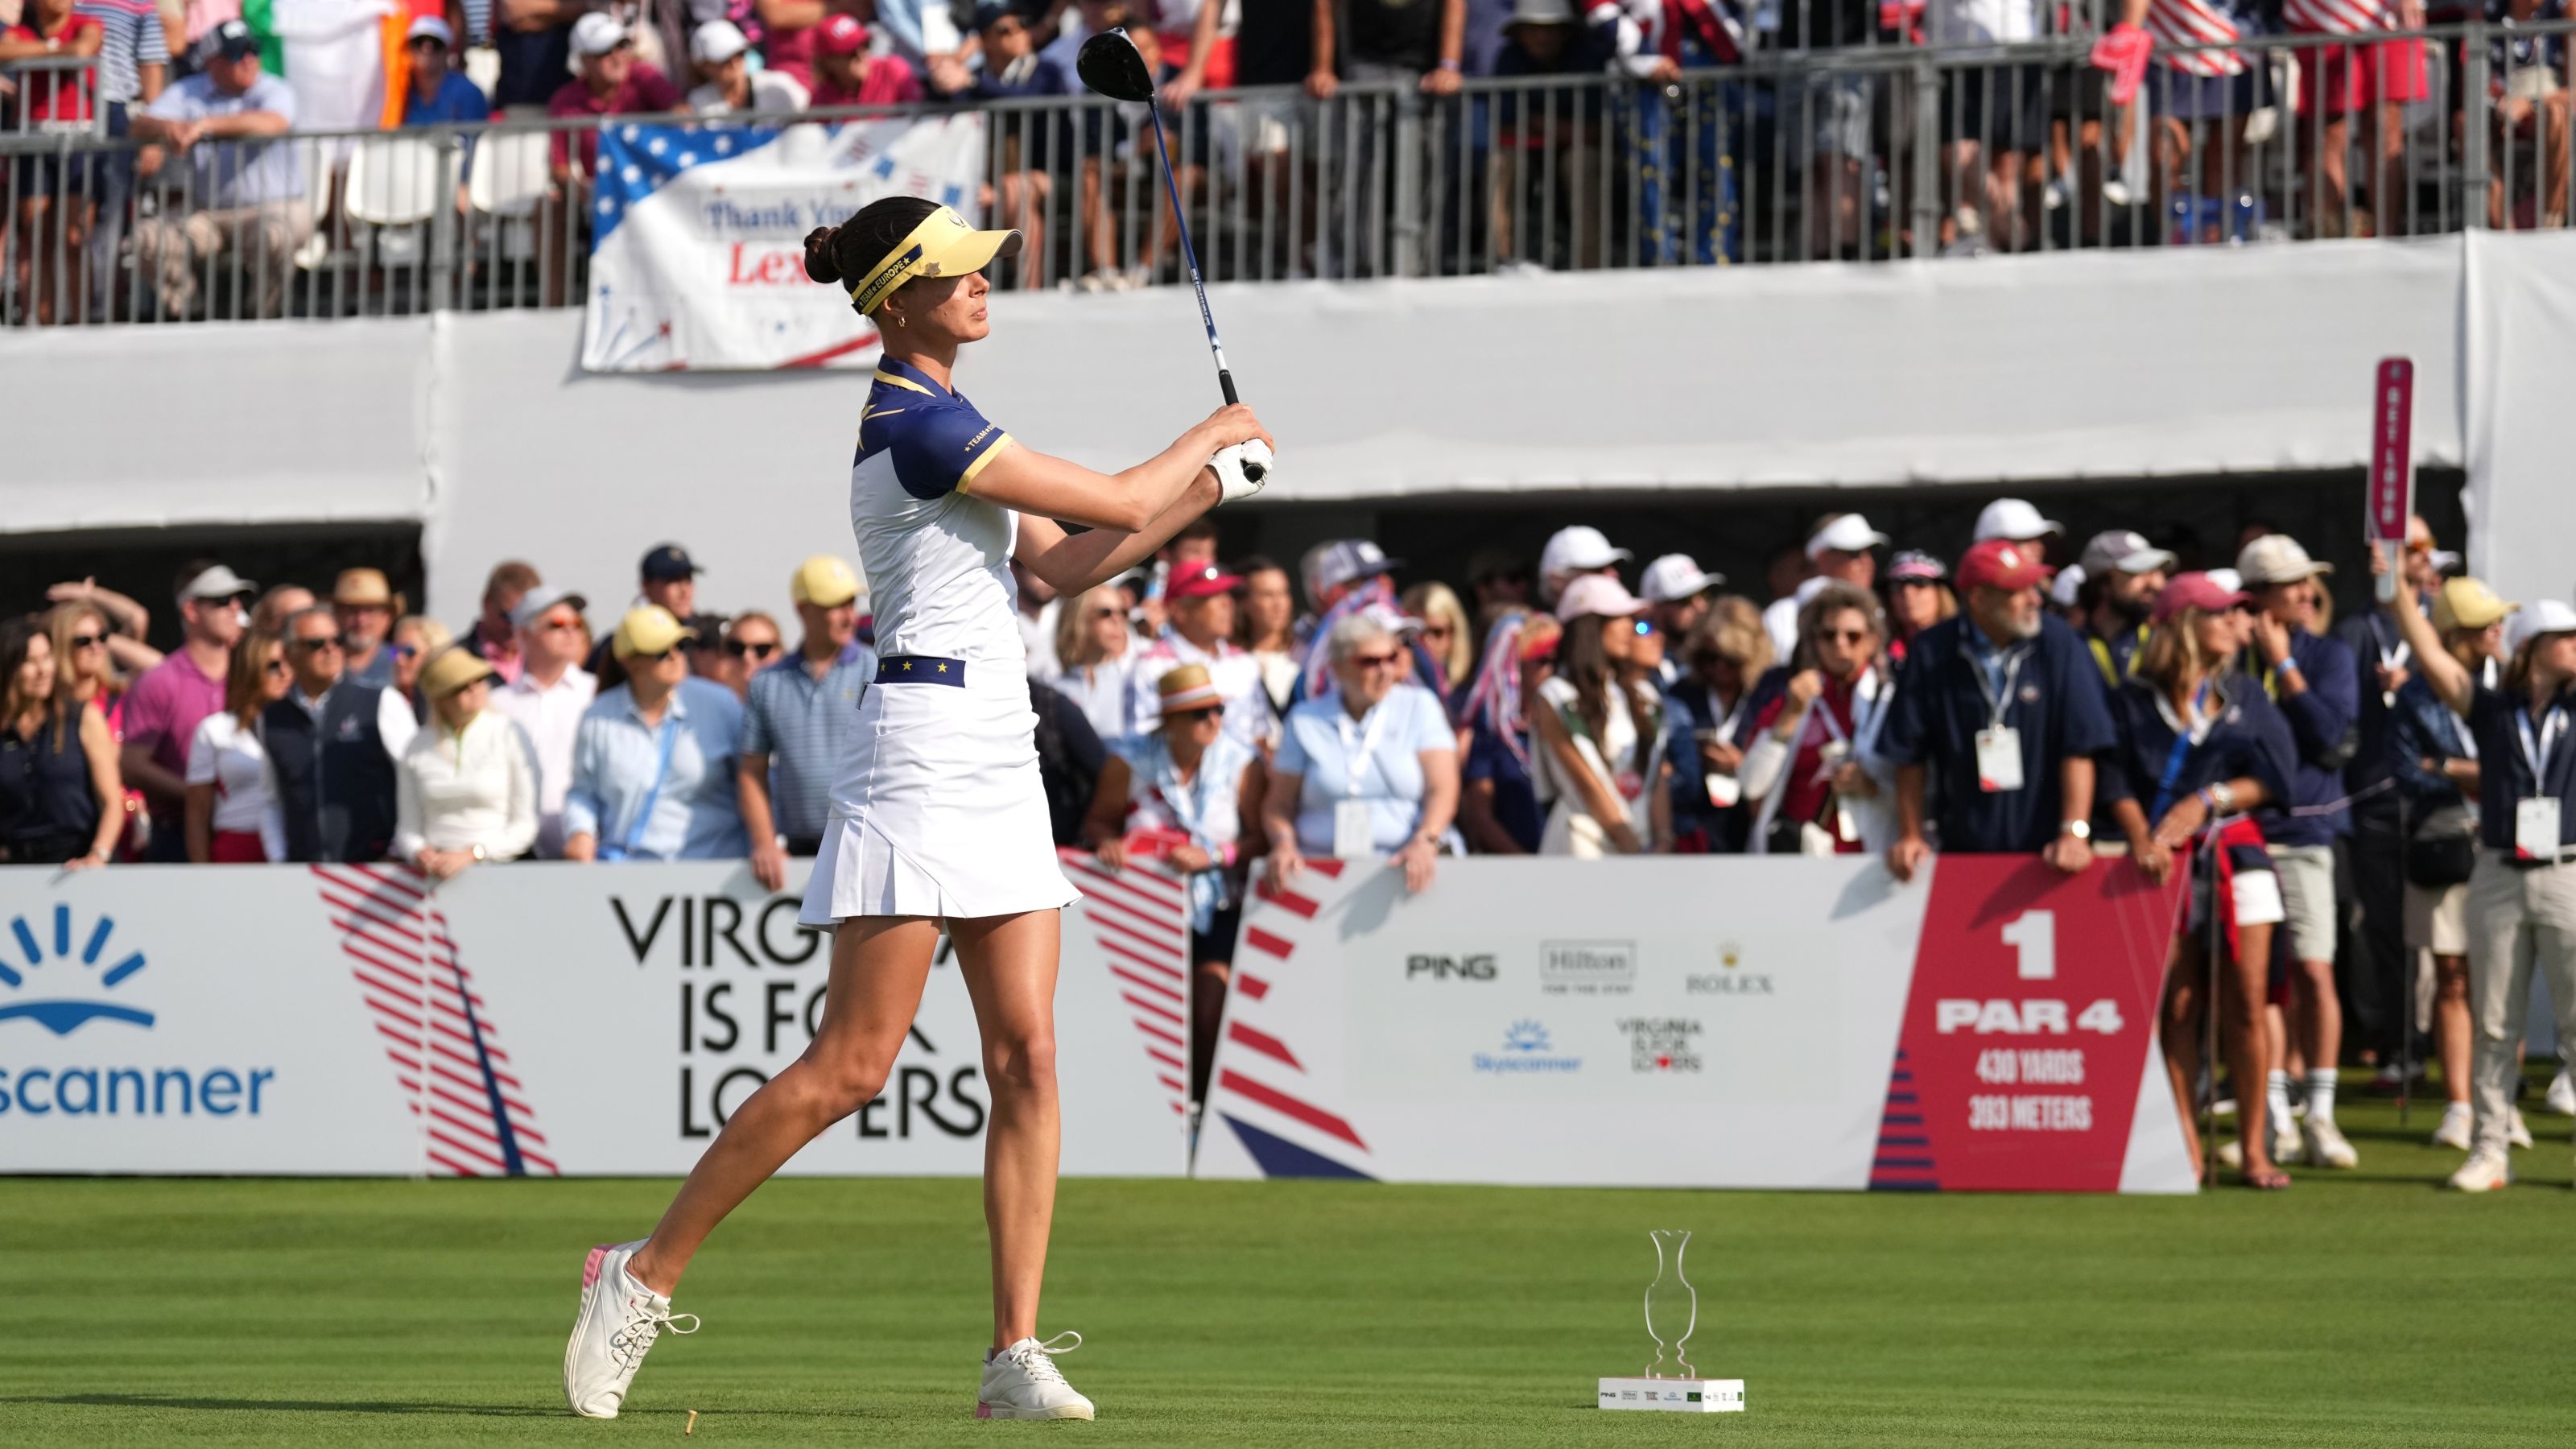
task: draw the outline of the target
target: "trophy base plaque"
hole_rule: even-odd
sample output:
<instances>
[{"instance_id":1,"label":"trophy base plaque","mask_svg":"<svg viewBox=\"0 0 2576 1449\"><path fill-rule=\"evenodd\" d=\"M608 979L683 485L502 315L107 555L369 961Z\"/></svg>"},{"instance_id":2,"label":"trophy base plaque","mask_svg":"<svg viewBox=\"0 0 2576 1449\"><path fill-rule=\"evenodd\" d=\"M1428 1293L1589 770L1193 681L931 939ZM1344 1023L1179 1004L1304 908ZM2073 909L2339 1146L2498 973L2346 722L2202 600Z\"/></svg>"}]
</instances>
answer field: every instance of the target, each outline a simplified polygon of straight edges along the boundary
<instances>
[{"instance_id":1,"label":"trophy base plaque","mask_svg":"<svg viewBox=\"0 0 2576 1449\"><path fill-rule=\"evenodd\" d=\"M1599 1380L1598 1407L1604 1410L1633 1410L1696 1413L1744 1412L1744 1380L1736 1379L1604 1378Z\"/></svg>"}]
</instances>

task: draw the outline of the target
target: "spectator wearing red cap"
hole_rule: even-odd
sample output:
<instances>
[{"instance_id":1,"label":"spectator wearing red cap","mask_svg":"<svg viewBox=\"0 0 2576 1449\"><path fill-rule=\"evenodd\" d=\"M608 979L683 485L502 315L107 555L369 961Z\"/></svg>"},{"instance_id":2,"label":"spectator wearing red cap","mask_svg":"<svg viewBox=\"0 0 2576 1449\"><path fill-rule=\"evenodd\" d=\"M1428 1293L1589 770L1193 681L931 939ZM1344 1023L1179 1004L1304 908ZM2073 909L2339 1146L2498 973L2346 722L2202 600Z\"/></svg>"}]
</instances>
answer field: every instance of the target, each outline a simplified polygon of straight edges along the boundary
<instances>
[{"instance_id":1,"label":"spectator wearing red cap","mask_svg":"<svg viewBox=\"0 0 2576 1449\"><path fill-rule=\"evenodd\" d=\"M832 14L815 28L812 103L815 108L909 104L923 99L923 86L910 63L898 55L870 55L868 27L850 14Z\"/></svg>"},{"instance_id":2,"label":"spectator wearing red cap","mask_svg":"<svg viewBox=\"0 0 2576 1449\"><path fill-rule=\"evenodd\" d=\"M1909 879L1933 847L1926 833L1926 780L1933 780L1939 811L1934 827L1941 850L1965 853L2022 854L2038 851L2054 868L2073 875L2089 867L2096 754L2114 742L2103 686L2074 631L2048 611L2042 591L2052 571L2025 544L1997 537L1973 546L1962 559L1956 575L1966 600L1963 614L1921 633L1899 676L1896 700L1879 739L1879 754L1896 764L1897 834L1887 861L1899 879Z\"/></svg>"},{"instance_id":3,"label":"spectator wearing red cap","mask_svg":"<svg viewBox=\"0 0 2576 1449\"><path fill-rule=\"evenodd\" d=\"M2175 939L2163 1001L2161 1038L2172 1088L2195 1170L2204 1151L2194 1126L2203 1013L2210 1010L2208 944L2214 934L2222 942L2225 970L2218 972L2222 1046L2237 1093L2241 1137L2231 1156L2249 1187L2277 1190L2290 1184L2274 1161L2268 1106L2255 1087L2269 1072L2270 1045L2264 1022L2274 927L2285 918L2279 881L2251 812L2287 793L2298 756L2289 726L2259 685L2235 668L2251 631L2250 598L2200 572L2175 577L2159 594L2151 633L2133 672L2110 697L2115 743L2102 755L2097 786L2130 843L2133 863L2153 881L2167 879L2177 849L2199 840L2207 868L2195 868L2189 916Z\"/></svg>"},{"instance_id":4,"label":"spectator wearing red cap","mask_svg":"<svg viewBox=\"0 0 2576 1449\"><path fill-rule=\"evenodd\" d=\"M2281 875L2297 988L2285 1009L2294 1052L2286 1054L2273 1102L2276 1112L2287 1108L2289 1056L2304 1056L2307 1112L2300 1128L2308 1160L2320 1166L2354 1167L2358 1156L2335 1124L2336 1071L2342 1043L2342 1015L2334 974L2339 919L2335 888L2337 840L2349 831L2344 774L2358 747L2358 670L2352 649L2315 631L2323 609L2316 579L2332 569L2310 555L2288 534L2267 534L2244 545L2236 567L2260 611L2253 616L2252 667L2288 722L2300 751L2288 798L2275 801L2259 818Z\"/></svg>"},{"instance_id":5,"label":"spectator wearing red cap","mask_svg":"<svg viewBox=\"0 0 2576 1449\"><path fill-rule=\"evenodd\" d=\"M1158 728L1161 716L1159 681L1171 670L1183 664L1204 664L1224 701L1226 734L1257 750L1273 719L1263 694L1260 664L1234 643L1235 597L1244 581L1213 564L1200 564L1175 571L1166 590L1168 621L1160 636L1140 654L1130 677L1127 717L1129 735L1145 735Z\"/></svg>"}]
</instances>

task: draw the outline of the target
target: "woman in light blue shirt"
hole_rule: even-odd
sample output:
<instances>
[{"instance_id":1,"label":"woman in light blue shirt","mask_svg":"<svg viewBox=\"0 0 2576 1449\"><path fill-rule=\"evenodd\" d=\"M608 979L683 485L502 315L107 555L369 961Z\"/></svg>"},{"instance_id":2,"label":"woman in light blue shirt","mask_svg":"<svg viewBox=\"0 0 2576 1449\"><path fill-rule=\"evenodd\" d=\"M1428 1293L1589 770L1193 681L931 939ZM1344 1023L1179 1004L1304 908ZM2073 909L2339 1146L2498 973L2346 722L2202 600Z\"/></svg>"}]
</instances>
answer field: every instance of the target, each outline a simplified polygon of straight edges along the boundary
<instances>
[{"instance_id":1,"label":"woman in light blue shirt","mask_svg":"<svg viewBox=\"0 0 2576 1449\"><path fill-rule=\"evenodd\" d=\"M1451 828L1460 788L1456 735L1436 695L1401 679L1407 651L1385 624L1363 612L1335 623L1325 642L1336 688L1299 704L1286 717L1262 811L1271 843L1270 877L1283 885L1296 879L1308 854L1354 858L1386 856L1404 871L1408 890L1418 893L1430 884L1439 841Z\"/></svg>"},{"instance_id":2,"label":"woman in light blue shirt","mask_svg":"<svg viewBox=\"0 0 2576 1449\"><path fill-rule=\"evenodd\" d=\"M602 693L579 724L564 815L565 859L584 861L734 859L749 853L738 806L735 763L741 747L744 712L729 690L688 677L680 646L695 635L659 606L644 605L626 615L613 638L613 654L628 672L628 682Z\"/></svg>"}]
</instances>

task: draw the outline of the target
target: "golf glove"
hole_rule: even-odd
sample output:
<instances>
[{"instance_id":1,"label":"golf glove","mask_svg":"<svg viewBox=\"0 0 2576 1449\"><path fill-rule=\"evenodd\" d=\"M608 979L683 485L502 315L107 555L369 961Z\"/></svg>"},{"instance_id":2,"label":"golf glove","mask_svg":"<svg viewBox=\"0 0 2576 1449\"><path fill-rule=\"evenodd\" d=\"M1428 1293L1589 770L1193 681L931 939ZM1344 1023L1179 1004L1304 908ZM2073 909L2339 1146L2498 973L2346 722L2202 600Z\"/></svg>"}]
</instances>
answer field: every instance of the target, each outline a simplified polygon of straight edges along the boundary
<instances>
[{"instance_id":1,"label":"golf glove","mask_svg":"<svg viewBox=\"0 0 2576 1449\"><path fill-rule=\"evenodd\" d=\"M1219 479L1221 487L1220 505L1252 497L1265 487L1273 467L1273 455L1268 445L1256 438L1218 451L1211 459L1209 465Z\"/></svg>"}]
</instances>

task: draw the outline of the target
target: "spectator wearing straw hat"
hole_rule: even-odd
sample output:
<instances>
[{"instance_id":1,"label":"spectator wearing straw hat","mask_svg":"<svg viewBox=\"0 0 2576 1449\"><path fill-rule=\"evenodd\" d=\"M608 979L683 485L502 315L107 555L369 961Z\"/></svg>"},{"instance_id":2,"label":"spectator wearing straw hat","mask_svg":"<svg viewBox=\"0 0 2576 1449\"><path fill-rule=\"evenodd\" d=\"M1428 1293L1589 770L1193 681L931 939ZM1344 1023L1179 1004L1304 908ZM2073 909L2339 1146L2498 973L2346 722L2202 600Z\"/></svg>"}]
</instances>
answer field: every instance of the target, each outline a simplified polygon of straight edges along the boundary
<instances>
[{"instance_id":1,"label":"spectator wearing straw hat","mask_svg":"<svg viewBox=\"0 0 2576 1449\"><path fill-rule=\"evenodd\" d=\"M1244 581L1214 564L1199 564L1175 573L1166 589L1168 621L1161 635L1139 655L1128 684L1127 734L1146 735L1158 728L1161 716L1159 682L1170 670L1187 663L1205 664L1226 705L1225 731L1239 742L1257 750L1270 729L1272 715L1266 706L1259 663L1232 640L1238 592Z\"/></svg>"},{"instance_id":2,"label":"spectator wearing straw hat","mask_svg":"<svg viewBox=\"0 0 2576 1449\"><path fill-rule=\"evenodd\" d=\"M682 650L692 633L661 606L646 604L628 611L609 641L614 657L626 671L626 682L604 691L586 714L577 733L571 784L565 805L566 859L589 861L741 859L749 849L737 802L737 770L743 730L743 709L727 689L688 677Z\"/></svg>"},{"instance_id":3,"label":"spectator wearing straw hat","mask_svg":"<svg viewBox=\"0 0 2576 1449\"><path fill-rule=\"evenodd\" d=\"M1863 514L1828 514L1811 533L1803 548L1812 573L1794 592L1774 600L1764 611L1763 623L1772 640L1776 657L1786 660L1797 652L1801 610L1830 583L1840 582L1869 593L1875 586L1878 565L1873 549L1889 546L1888 536L1872 528Z\"/></svg>"},{"instance_id":4,"label":"spectator wearing straw hat","mask_svg":"<svg viewBox=\"0 0 2576 1449\"><path fill-rule=\"evenodd\" d=\"M426 660L418 684L430 707L430 719L404 750L398 781L397 828L392 843L392 857L411 864L436 881L447 879L480 862L513 860L529 852L538 834L537 777L528 739L509 717L489 708L494 671L487 662L453 644Z\"/></svg>"},{"instance_id":5,"label":"spectator wearing straw hat","mask_svg":"<svg viewBox=\"0 0 2576 1449\"><path fill-rule=\"evenodd\" d=\"M1887 573L1887 593L1890 634L1888 650L1891 661L1902 664L1914 639L1934 625L1957 616L1959 609L1958 599L1949 582L1949 567L1938 557L1922 550L1905 550L1892 557Z\"/></svg>"},{"instance_id":6,"label":"spectator wearing straw hat","mask_svg":"<svg viewBox=\"0 0 2576 1449\"><path fill-rule=\"evenodd\" d=\"M2576 705L2576 610L2554 598L2528 603L2507 626L2507 659L2500 680L2492 686L2446 651L2432 626L2400 589L2386 607L2413 651L2415 668L2445 705L2465 720L2479 760L2479 850L2467 902L2469 987L2475 1032L2472 1048L2473 1150L2449 1182L2454 1189L2486 1192L2513 1180L2508 1157L2518 1057L2535 971L2546 980L2561 1042L2576 1040L2576 811L2566 804L2576 792L2576 742L2569 738ZM2374 575L2388 568L2383 553L2370 551Z\"/></svg>"},{"instance_id":7,"label":"spectator wearing straw hat","mask_svg":"<svg viewBox=\"0 0 2576 1449\"><path fill-rule=\"evenodd\" d=\"M2026 554L2045 564L2048 551L2047 540L2063 534L2063 525L2042 515L2034 504L2020 498L1999 498L1984 506L1974 527L1972 542L1979 543L2000 540L2022 545Z\"/></svg>"},{"instance_id":8,"label":"spectator wearing straw hat","mask_svg":"<svg viewBox=\"0 0 2576 1449\"><path fill-rule=\"evenodd\" d=\"M539 826L535 852L544 859L561 858L565 839L563 817L571 779L576 740L582 721L598 694L598 678L579 665L587 635L583 619L587 599L572 590L539 584L520 596L508 619L518 641L512 655L521 665L517 675L495 689L491 706L514 721L529 741L537 774Z\"/></svg>"},{"instance_id":9,"label":"spectator wearing straw hat","mask_svg":"<svg viewBox=\"0 0 2576 1449\"><path fill-rule=\"evenodd\" d=\"M2079 559L2085 576L2076 601L2085 619L2078 632L2107 688L2115 688L2127 678L2135 655L2146 639L2155 600L2179 562L2172 552L2154 546L2142 535L2130 530L2109 530L2088 540Z\"/></svg>"},{"instance_id":10,"label":"spectator wearing straw hat","mask_svg":"<svg viewBox=\"0 0 2576 1449\"><path fill-rule=\"evenodd\" d=\"M362 567L342 570L335 584L330 602L341 632L348 676L364 684L389 685L394 681L395 659L386 645L394 620L406 612L404 597L392 590L382 570Z\"/></svg>"},{"instance_id":11,"label":"spectator wearing straw hat","mask_svg":"<svg viewBox=\"0 0 2576 1449\"><path fill-rule=\"evenodd\" d=\"M807 87L783 69L767 68L755 71L748 67L749 40L733 21L718 18L699 25L690 38L690 57L698 83L686 96L689 111L700 116L751 114L791 114L804 110L811 101Z\"/></svg>"},{"instance_id":12,"label":"spectator wearing straw hat","mask_svg":"<svg viewBox=\"0 0 2576 1449\"><path fill-rule=\"evenodd\" d=\"M2046 609L2042 592L2051 571L2026 545L1997 537L1971 547L1958 566L1964 613L1924 632L1905 661L1877 751L1896 766L1897 837L1887 853L1891 873L1908 880L1930 852L1934 836L1945 852L2039 855L2060 872L2079 873L2090 866L2096 754L2115 743L2105 690L2074 631ZM1927 836L1927 781L1938 809Z\"/></svg>"},{"instance_id":13,"label":"spectator wearing straw hat","mask_svg":"<svg viewBox=\"0 0 2576 1449\"><path fill-rule=\"evenodd\" d=\"M1129 739L1104 762L1084 827L1084 839L1105 866L1115 871L1138 859L1156 859L1183 878L1189 896L1190 926L1193 1091L1202 1093L1216 1038L1240 918L1247 836L1256 841L1264 774L1259 755L1224 730L1222 717L1231 706L1203 663L1187 663L1167 671L1157 682L1159 721L1155 732Z\"/></svg>"},{"instance_id":14,"label":"spectator wearing straw hat","mask_svg":"<svg viewBox=\"0 0 2576 1449\"><path fill-rule=\"evenodd\" d=\"M877 671L877 654L855 638L863 596L857 572L837 555L818 554L803 562L791 578L791 596L803 633L796 653L759 671L750 681L738 769L738 791L754 877L769 891L784 889L787 856L813 857L829 820L833 781L858 730L858 699Z\"/></svg>"},{"instance_id":15,"label":"spectator wearing straw hat","mask_svg":"<svg viewBox=\"0 0 2576 1449\"><path fill-rule=\"evenodd\" d=\"M1644 568L1638 592L1647 605L1646 616L1670 646L1659 671L1661 685L1668 688L1682 678L1681 645L1711 610L1711 593L1725 582L1724 575L1702 569L1690 555L1675 553L1657 557Z\"/></svg>"},{"instance_id":16,"label":"spectator wearing straw hat","mask_svg":"<svg viewBox=\"0 0 2576 1449\"><path fill-rule=\"evenodd\" d=\"M2338 926L2334 843L2348 828L2343 774L2357 746L2358 679L2352 649L2314 631L2321 604L2315 580L2331 571L2288 535L2273 532L2247 542L2237 560L2237 571L2258 606L2248 663L2290 724L2300 754L2289 797L2257 816L2280 874L2293 959L2295 995L2289 1008L2292 1048L2305 1057L2306 1116L2301 1124L2305 1155L2315 1166L2352 1167L2358 1156L2335 1124L2334 1103L2342 1034L2341 1007L2334 975ZM2272 1107L2287 1122L2288 1069L2275 1068Z\"/></svg>"}]
</instances>

